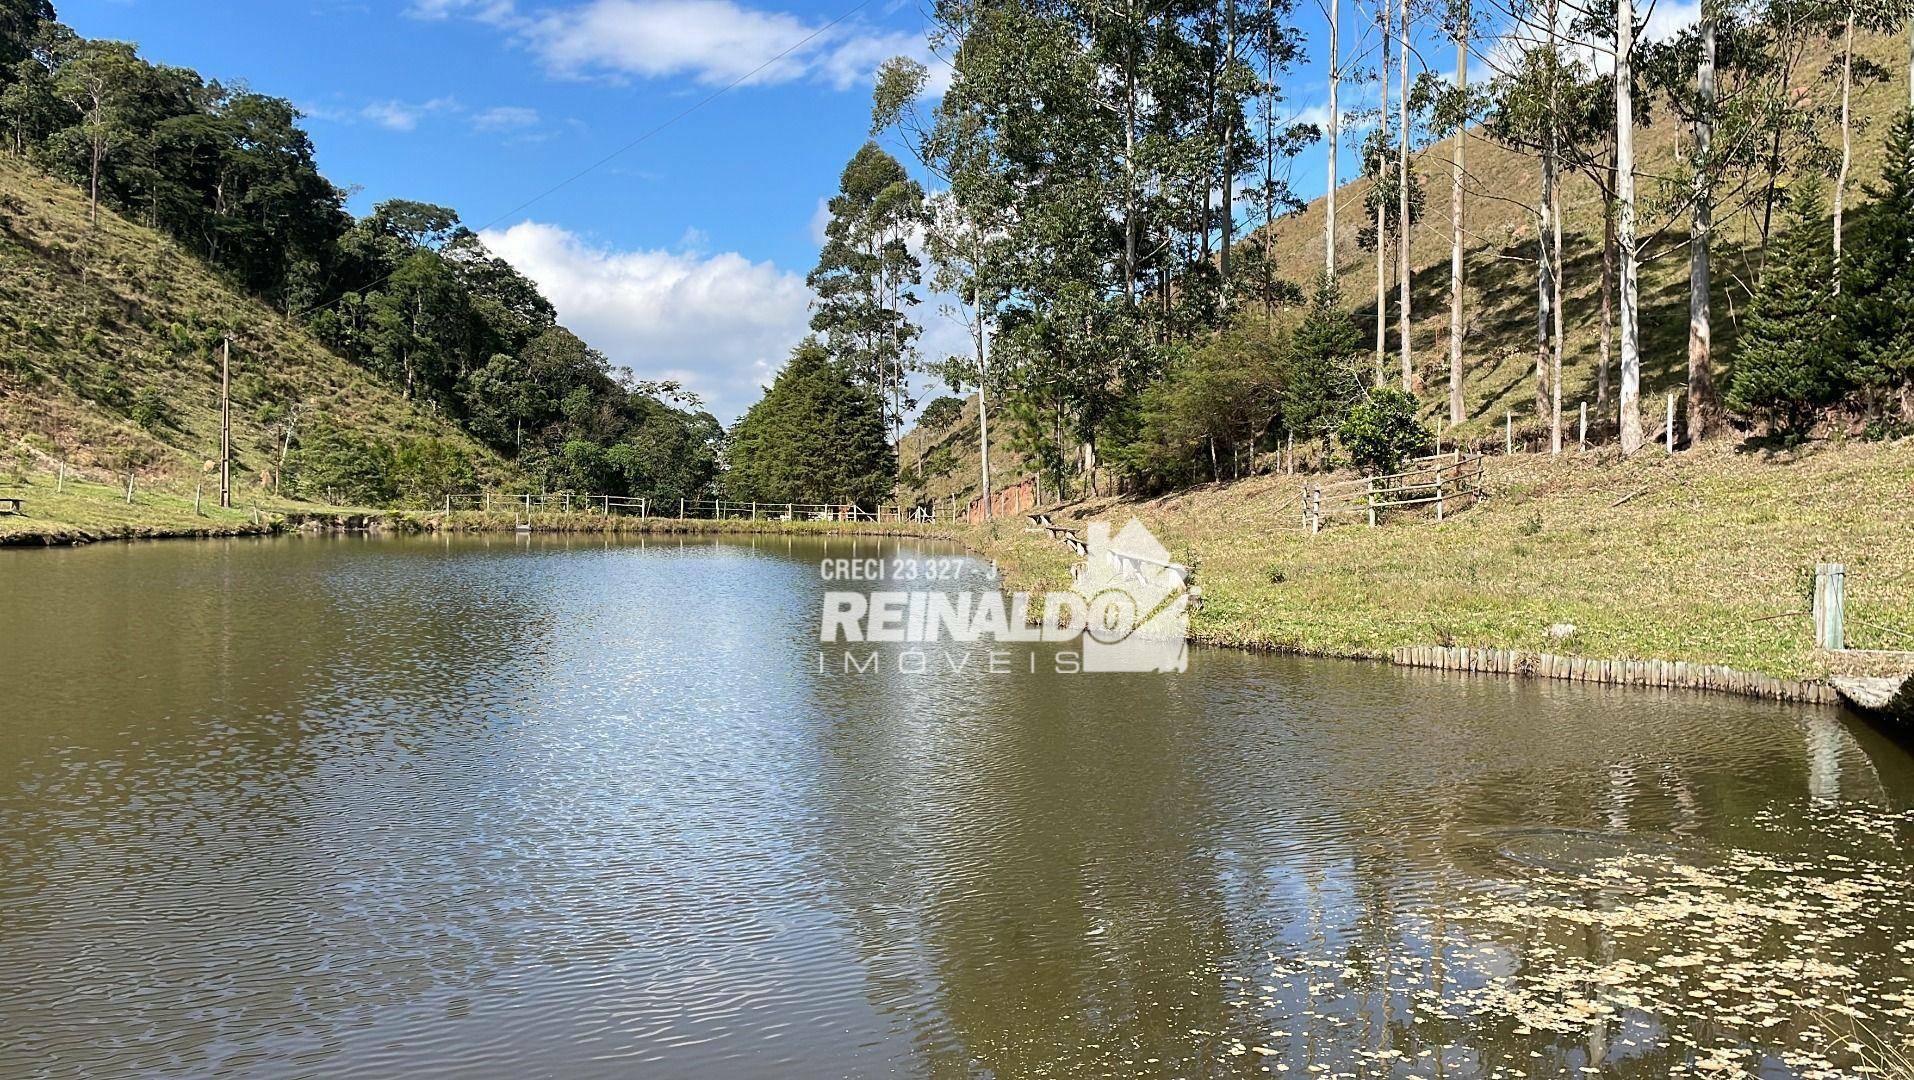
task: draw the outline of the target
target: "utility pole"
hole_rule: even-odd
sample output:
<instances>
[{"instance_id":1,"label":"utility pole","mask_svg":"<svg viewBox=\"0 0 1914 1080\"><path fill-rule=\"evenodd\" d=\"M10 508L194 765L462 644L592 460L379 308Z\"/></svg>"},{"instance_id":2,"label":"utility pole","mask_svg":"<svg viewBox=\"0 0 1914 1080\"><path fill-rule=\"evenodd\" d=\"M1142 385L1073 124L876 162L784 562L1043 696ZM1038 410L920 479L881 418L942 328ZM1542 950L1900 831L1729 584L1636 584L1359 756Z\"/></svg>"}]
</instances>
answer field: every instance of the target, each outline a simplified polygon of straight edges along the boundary
<instances>
[{"instance_id":1,"label":"utility pole","mask_svg":"<svg viewBox=\"0 0 1914 1080\"><path fill-rule=\"evenodd\" d=\"M222 339L221 390L221 443L220 466L220 507L231 508L230 470L231 448L230 405L230 337Z\"/></svg>"}]
</instances>

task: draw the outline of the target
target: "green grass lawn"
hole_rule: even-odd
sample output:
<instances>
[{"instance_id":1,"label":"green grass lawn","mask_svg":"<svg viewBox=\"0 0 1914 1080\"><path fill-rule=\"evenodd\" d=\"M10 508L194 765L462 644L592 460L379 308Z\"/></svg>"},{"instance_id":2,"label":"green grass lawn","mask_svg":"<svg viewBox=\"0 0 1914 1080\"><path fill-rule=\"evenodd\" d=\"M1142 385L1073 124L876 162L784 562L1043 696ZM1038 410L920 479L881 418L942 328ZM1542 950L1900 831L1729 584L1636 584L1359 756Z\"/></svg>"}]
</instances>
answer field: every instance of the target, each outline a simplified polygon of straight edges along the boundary
<instances>
[{"instance_id":1,"label":"green grass lawn","mask_svg":"<svg viewBox=\"0 0 1914 1080\"><path fill-rule=\"evenodd\" d=\"M199 513L195 513L193 492L174 489L142 490L136 485L132 501L127 502L125 487L68 479L60 492L54 478L34 474L28 482L0 482L0 496L25 499L23 514L0 513L0 544L53 543L124 538L203 535L232 535L268 531L275 519L270 510L302 505L283 501L267 502L257 524L250 500L225 510L218 507L216 486L204 492Z\"/></svg>"},{"instance_id":2,"label":"green grass lawn","mask_svg":"<svg viewBox=\"0 0 1914 1080\"><path fill-rule=\"evenodd\" d=\"M1809 616L1812 569L1818 560L1848 564L1850 647L1914 649L1914 440L1894 444L1818 444L1782 458L1722 445L1675 457L1653 450L1626 461L1611 453L1488 459L1489 499L1442 522L1404 515L1376 529L1341 523L1314 537L1303 527L1295 496L1302 479L1271 475L1146 501L1103 500L1062 507L1059 521L1111 520L1118 529L1134 513L1170 548L1174 558L1195 564L1205 600L1191 631L1202 642L1357 657L1384 657L1397 647L1454 644L1592 657L1687 660L1794 678L1817 677L1839 667L1895 667L1895 658L1829 657L1812 649ZM960 529L964 541L1004 565L1013 588L1066 586L1072 556L1020 519ZM1577 627L1565 640L1551 640L1546 631L1557 622Z\"/></svg>"}]
</instances>

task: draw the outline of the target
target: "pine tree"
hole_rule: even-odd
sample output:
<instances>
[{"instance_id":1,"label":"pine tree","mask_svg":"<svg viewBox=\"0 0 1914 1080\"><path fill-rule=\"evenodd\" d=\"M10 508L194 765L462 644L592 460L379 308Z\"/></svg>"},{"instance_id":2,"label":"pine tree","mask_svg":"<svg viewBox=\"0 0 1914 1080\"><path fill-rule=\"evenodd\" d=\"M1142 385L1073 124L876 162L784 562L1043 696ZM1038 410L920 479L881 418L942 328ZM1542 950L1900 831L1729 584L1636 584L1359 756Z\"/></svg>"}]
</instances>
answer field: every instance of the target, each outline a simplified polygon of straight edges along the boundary
<instances>
[{"instance_id":1,"label":"pine tree","mask_svg":"<svg viewBox=\"0 0 1914 1080\"><path fill-rule=\"evenodd\" d=\"M1326 457L1330 437L1362 392L1362 381L1354 360L1363 346L1363 333L1341 307L1340 291L1326 273L1318 277L1312 302L1292 339L1283 406L1284 426L1301 437L1321 439Z\"/></svg>"},{"instance_id":2,"label":"pine tree","mask_svg":"<svg viewBox=\"0 0 1914 1080\"><path fill-rule=\"evenodd\" d=\"M1789 226L1774 244L1745 319L1737 347L1728 401L1733 408L1767 422L1775 432L1795 440L1805 435L1818 409L1838 399L1845 386L1845 362L1834 273L1832 232L1819 184L1811 175L1796 186Z\"/></svg>"},{"instance_id":3,"label":"pine tree","mask_svg":"<svg viewBox=\"0 0 1914 1080\"><path fill-rule=\"evenodd\" d=\"M1889 133L1881 183L1864 189L1872 200L1857 232L1851 275L1849 320L1852 368L1876 412L1895 413L1901 425L1914 424L1914 232L1908 223L1914 222L1914 113L1904 111L1895 119Z\"/></svg>"},{"instance_id":4,"label":"pine tree","mask_svg":"<svg viewBox=\"0 0 1914 1080\"><path fill-rule=\"evenodd\" d=\"M729 471L725 479L727 495L734 500L776 503L855 503L868 509L889 495L896 481L896 459L885 430L883 405L874 390L856 383L814 337L801 344L765 394L734 426L729 443Z\"/></svg>"}]
</instances>

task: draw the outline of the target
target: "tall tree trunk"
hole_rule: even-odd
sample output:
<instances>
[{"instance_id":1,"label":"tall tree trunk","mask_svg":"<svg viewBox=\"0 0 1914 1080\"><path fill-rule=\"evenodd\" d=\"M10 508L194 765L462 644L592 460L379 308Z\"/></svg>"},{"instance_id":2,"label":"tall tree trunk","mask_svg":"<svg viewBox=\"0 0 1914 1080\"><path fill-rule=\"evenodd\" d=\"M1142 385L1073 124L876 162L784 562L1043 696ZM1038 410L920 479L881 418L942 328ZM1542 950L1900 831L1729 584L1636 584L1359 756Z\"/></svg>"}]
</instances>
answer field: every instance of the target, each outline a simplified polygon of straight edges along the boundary
<instances>
[{"instance_id":1,"label":"tall tree trunk","mask_svg":"<svg viewBox=\"0 0 1914 1080\"><path fill-rule=\"evenodd\" d=\"M1554 274L1550 224L1549 219L1553 198L1548 155L1543 156L1541 191L1538 201L1537 224L1538 255L1536 344L1533 391L1534 410L1538 421L1548 415L1551 344L1553 324Z\"/></svg>"},{"instance_id":2,"label":"tall tree trunk","mask_svg":"<svg viewBox=\"0 0 1914 1080\"><path fill-rule=\"evenodd\" d=\"M1551 453L1560 454L1563 443L1563 366L1565 342L1565 315L1564 292L1565 262L1563 255L1563 241L1561 187L1558 179L1552 190L1551 223L1554 272L1552 276L1552 335L1550 385L1550 415Z\"/></svg>"},{"instance_id":3,"label":"tall tree trunk","mask_svg":"<svg viewBox=\"0 0 1914 1080\"><path fill-rule=\"evenodd\" d=\"M1137 179L1135 161L1135 124L1136 96L1134 56L1125 72L1126 88L1124 122L1126 186L1124 220L1124 271L1126 298L1129 305L1135 308L1137 301L1136 285L1137 275Z\"/></svg>"},{"instance_id":4,"label":"tall tree trunk","mask_svg":"<svg viewBox=\"0 0 1914 1080\"><path fill-rule=\"evenodd\" d=\"M1388 265L1388 237L1386 201L1378 190L1376 214L1376 335L1375 339L1376 385L1380 387L1386 384ZM1386 147L1389 123L1388 102L1389 90L1390 8L1388 0L1380 0L1382 62L1380 66L1381 98L1378 147ZM1386 165L1384 160L1378 160L1372 182L1378 189Z\"/></svg>"},{"instance_id":5,"label":"tall tree trunk","mask_svg":"<svg viewBox=\"0 0 1914 1080\"><path fill-rule=\"evenodd\" d=\"M1843 257L1843 237L1846 188L1852 160L1851 137L1851 101L1854 33L1856 16L1856 4L1850 0L1847 9L1845 21L1841 83L1841 154L1835 190L1833 213L1833 253L1834 275L1833 290L1837 294L1841 293L1844 276Z\"/></svg>"},{"instance_id":6,"label":"tall tree trunk","mask_svg":"<svg viewBox=\"0 0 1914 1080\"><path fill-rule=\"evenodd\" d=\"M1451 206L1452 231L1449 361L1449 422L1452 427L1464 421L1463 368L1464 312L1464 209L1465 149L1468 136L1467 118L1463 117L1454 134ZM1469 3L1464 0L1460 13L1460 25L1457 30L1457 87L1466 95L1468 84L1468 69L1471 25Z\"/></svg>"},{"instance_id":7,"label":"tall tree trunk","mask_svg":"<svg viewBox=\"0 0 1914 1080\"><path fill-rule=\"evenodd\" d=\"M1609 191L1604 195L1601 298L1601 324L1600 328L1596 402L1598 412L1607 407L1611 392L1610 379L1614 349L1614 302L1617 254L1615 201L1612 196L1614 171L1611 166Z\"/></svg>"},{"instance_id":8,"label":"tall tree trunk","mask_svg":"<svg viewBox=\"0 0 1914 1080\"><path fill-rule=\"evenodd\" d=\"M979 406L980 476L983 518L988 521L992 516L991 495L992 491L988 423L988 348L987 333L981 300L977 305L975 338L979 368L978 390Z\"/></svg>"},{"instance_id":9,"label":"tall tree trunk","mask_svg":"<svg viewBox=\"0 0 1914 1080\"><path fill-rule=\"evenodd\" d=\"M1688 435L1691 446L1697 444L1708 435L1718 408L1711 367L1711 255L1714 163L1711 159L1716 103L1716 24L1712 15L1704 10L1701 23L1701 52L1697 72L1697 118L1694 131L1695 145L1694 186L1690 246L1690 318L1688 360Z\"/></svg>"},{"instance_id":10,"label":"tall tree trunk","mask_svg":"<svg viewBox=\"0 0 1914 1080\"><path fill-rule=\"evenodd\" d=\"M1398 329L1403 391L1413 393L1415 389L1411 339L1411 320L1412 270L1410 244L1410 227L1409 160L1411 136L1409 101L1410 14L1407 0L1400 0L1398 10L1400 55L1398 185L1398 227L1400 234L1398 250Z\"/></svg>"},{"instance_id":11,"label":"tall tree trunk","mask_svg":"<svg viewBox=\"0 0 1914 1080\"><path fill-rule=\"evenodd\" d=\"M99 223L99 205L100 179L104 150L101 142L97 137L91 141L89 223L90 227L97 228Z\"/></svg>"},{"instance_id":12,"label":"tall tree trunk","mask_svg":"<svg viewBox=\"0 0 1914 1080\"><path fill-rule=\"evenodd\" d=\"M1559 0L1551 0L1547 8L1549 73L1546 140L1542 163L1542 197L1544 221L1542 283L1545 324L1544 333L1545 352L1537 361L1546 366L1546 373L1538 369L1537 418L1547 416L1551 453L1560 453L1562 439L1560 401L1560 377L1563 329L1561 276L1562 254L1560 181L1559 112L1560 54L1558 41Z\"/></svg>"},{"instance_id":13,"label":"tall tree trunk","mask_svg":"<svg viewBox=\"0 0 1914 1080\"><path fill-rule=\"evenodd\" d=\"M1636 231L1636 211L1633 109L1634 10L1632 0L1617 0L1616 110L1618 225L1618 243L1621 259L1620 365L1621 369L1620 414L1621 443L1624 453L1633 454L1644 445L1641 415L1638 255Z\"/></svg>"},{"instance_id":14,"label":"tall tree trunk","mask_svg":"<svg viewBox=\"0 0 1914 1080\"><path fill-rule=\"evenodd\" d=\"M1337 274L1336 251L1336 224L1340 143L1340 118L1338 102L1338 90L1340 78L1339 13L1341 0L1329 0L1330 49L1328 90L1329 96L1327 183L1325 238L1325 272L1332 283Z\"/></svg>"},{"instance_id":15,"label":"tall tree trunk","mask_svg":"<svg viewBox=\"0 0 1914 1080\"><path fill-rule=\"evenodd\" d=\"M1221 298L1223 309L1228 310L1231 291L1231 246L1233 238L1233 186L1235 173L1233 157L1236 111L1232 106L1224 125L1221 153L1222 178L1220 195L1222 227L1219 266L1222 282ZM1236 9L1235 0L1228 0L1226 7L1226 44L1224 55L1223 74L1227 73L1235 57L1235 43Z\"/></svg>"}]
</instances>

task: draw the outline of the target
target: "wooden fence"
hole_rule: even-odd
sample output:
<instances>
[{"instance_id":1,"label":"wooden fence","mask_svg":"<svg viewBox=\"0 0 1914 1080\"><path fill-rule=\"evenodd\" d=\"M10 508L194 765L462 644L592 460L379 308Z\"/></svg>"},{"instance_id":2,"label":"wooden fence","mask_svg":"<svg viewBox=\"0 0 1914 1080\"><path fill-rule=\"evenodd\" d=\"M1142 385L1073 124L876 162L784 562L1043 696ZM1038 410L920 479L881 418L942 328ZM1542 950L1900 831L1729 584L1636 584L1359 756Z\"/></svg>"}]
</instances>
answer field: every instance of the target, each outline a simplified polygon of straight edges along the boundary
<instances>
[{"instance_id":1,"label":"wooden fence","mask_svg":"<svg viewBox=\"0 0 1914 1080\"><path fill-rule=\"evenodd\" d=\"M482 492L446 495L443 508L447 514L460 510L488 513L509 513L529 519L533 514L589 514L688 519L731 520L913 522L952 522L962 511L951 501L941 505L881 505L868 509L853 502L826 503L760 502L696 499L652 501L642 498L560 492L539 494Z\"/></svg>"},{"instance_id":2,"label":"wooden fence","mask_svg":"<svg viewBox=\"0 0 1914 1080\"><path fill-rule=\"evenodd\" d=\"M1410 469L1392 474L1309 485L1303 491L1303 516L1312 534L1319 533L1332 517L1365 516L1370 527L1376 527L1388 510L1433 505L1439 522L1458 499L1468 499L1471 504L1483 494L1483 454L1458 451L1412 460Z\"/></svg>"}]
</instances>

